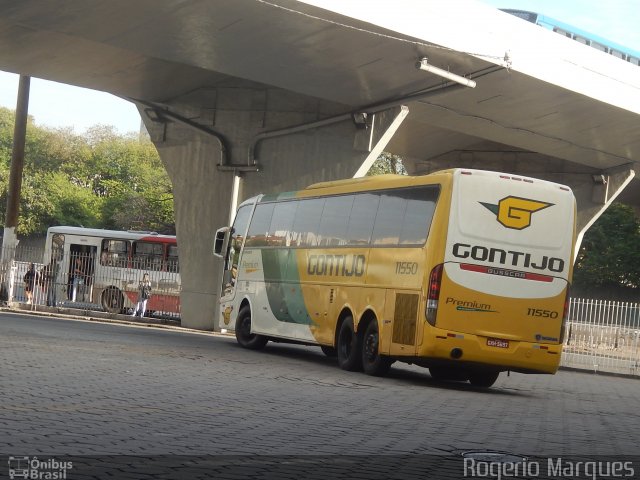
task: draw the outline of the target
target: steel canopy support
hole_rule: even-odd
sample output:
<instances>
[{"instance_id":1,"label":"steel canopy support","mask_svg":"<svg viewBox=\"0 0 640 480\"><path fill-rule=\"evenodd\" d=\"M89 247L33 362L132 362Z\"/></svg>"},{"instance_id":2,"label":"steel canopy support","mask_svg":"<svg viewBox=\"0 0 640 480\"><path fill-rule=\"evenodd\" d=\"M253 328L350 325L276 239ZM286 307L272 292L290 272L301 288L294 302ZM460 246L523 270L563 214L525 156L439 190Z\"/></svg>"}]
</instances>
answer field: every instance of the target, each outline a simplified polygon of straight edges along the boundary
<instances>
[{"instance_id":1,"label":"steel canopy support","mask_svg":"<svg viewBox=\"0 0 640 480\"><path fill-rule=\"evenodd\" d=\"M634 178L635 174L634 170L628 166L623 166L617 168L601 172L596 175L591 175L592 184L591 189L591 198L581 202L581 198L580 189L574 190L578 201L577 235L576 240L574 261L577 256L583 238L587 231L615 200ZM591 208L580 208L581 204L586 204L591 205Z\"/></svg>"},{"instance_id":2,"label":"steel canopy support","mask_svg":"<svg viewBox=\"0 0 640 480\"><path fill-rule=\"evenodd\" d=\"M393 137L402 123L409 113L409 110L407 106L402 105L385 111L379 112L373 115L372 119L366 130L368 144L365 149L370 152L360 167L352 177L357 178L365 176L373 164Z\"/></svg>"}]
</instances>

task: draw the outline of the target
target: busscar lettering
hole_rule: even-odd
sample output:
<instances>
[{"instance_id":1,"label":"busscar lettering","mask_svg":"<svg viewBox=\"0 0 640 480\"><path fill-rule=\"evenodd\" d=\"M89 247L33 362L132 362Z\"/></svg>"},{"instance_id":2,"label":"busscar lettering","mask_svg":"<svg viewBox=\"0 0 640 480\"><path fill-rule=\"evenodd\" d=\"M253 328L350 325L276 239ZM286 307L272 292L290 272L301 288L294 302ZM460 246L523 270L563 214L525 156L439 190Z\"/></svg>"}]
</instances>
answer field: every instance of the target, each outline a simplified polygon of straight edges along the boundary
<instances>
[{"instance_id":1,"label":"busscar lettering","mask_svg":"<svg viewBox=\"0 0 640 480\"><path fill-rule=\"evenodd\" d=\"M463 259L472 259L478 261L510 266L517 267L531 268L539 270L546 270L558 273L563 272L565 267L565 261L559 258L546 256L536 258L529 253L511 250L507 250L491 247L487 247L479 245L473 245L461 243L456 243L453 247L452 252L455 257Z\"/></svg>"},{"instance_id":2,"label":"busscar lettering","mask_svg":"<svg viewBox=\"0 0 640 480\"><path fill-rule=\"evenodd\" d=\"M308 257L307 270L308 275L329 276L344 276L349 277L353 276L360 277L364 274L366 260L364 255L311 255Z\"/></svg>"}]
</instances>

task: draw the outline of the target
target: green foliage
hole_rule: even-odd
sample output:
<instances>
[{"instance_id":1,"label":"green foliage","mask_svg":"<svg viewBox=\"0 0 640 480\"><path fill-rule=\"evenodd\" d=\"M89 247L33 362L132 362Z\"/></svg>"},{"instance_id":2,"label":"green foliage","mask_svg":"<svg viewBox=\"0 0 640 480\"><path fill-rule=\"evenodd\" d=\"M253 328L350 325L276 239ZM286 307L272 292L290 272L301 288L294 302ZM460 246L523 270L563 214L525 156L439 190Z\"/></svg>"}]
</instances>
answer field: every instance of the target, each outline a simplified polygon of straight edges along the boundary
<instances>
[{"instance_id":1,"label":"green foliage","mask_svg":"<svg viewBox=\"0 0 640 480\"><path fill-rule=\"evenodd\" d=\"M613 203L587 232L585 236L576 261L574 273L574 284L586 290L601 287L627 287L638 288L640 284L640 251L637 247L640 243L640 222L631 207L621 204Z\"/></svg>"},{"instance_id":2,"label":"green foliage","mask_svg":"<svg viewBox=\"0 0 640 480\"><path fill-rule=\"evenodd\" d=\"M367 176L372 176L384 174L397 174L406 175L407 173L402 162L402 158L396 155L391 154L387 152L383 152L373 164L367 173Z\"/></svg>"},{"instance_id":3,"label":"green foliage","mask_svg":"<svg viewBox=\"0 0 640 480\"><path fill-rule=\"evenodd\" d=\"M84 135L78 135L69 129L51 129L36 126L29 116L27 132L18 234L25 235L43 233L52 225L68 225L101 228L153 230L164 233L175 233L172 185L152 142L132 136L120 136L109 126L96 125ZM13 134L14 112L0 107L0 183L2 190L0 197L0 220L4 223Z\"/></svg>"}]
</instances>

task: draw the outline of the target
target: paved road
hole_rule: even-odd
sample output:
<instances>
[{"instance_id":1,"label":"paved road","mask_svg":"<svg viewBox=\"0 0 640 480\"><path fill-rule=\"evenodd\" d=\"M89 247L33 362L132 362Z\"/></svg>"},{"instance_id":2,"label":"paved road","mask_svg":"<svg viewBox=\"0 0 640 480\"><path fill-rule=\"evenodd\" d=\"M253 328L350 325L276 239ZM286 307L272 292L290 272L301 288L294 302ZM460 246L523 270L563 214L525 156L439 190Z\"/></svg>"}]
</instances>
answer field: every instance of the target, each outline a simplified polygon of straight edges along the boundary
<instances>
[{"instance_id":1,"label":"paved road","mask_svg":"<svg viewBox=\"0 0 640 480\"><path fill-rule=\"evenodd\" d=\"M255 473L249 461L257 456L290 456L323 459L352 455L374 462L380 453L397 463L406 455L431 461L437 458L459 458L462 451L491 450L527 456L580 456L637 455L640 437L640 380L562 371L554 376L503 375L490 391L476 390L465 384L445 384L432 381L427 370L395 363L388 377L379 379L341 370L316 348L271 343L262 353L238 348L234 338L216 335L0 313L0 453L5 455L46 456L80 455L116 459L121 455L153 456L176 463L176 455L203 456L211 462L223 456ZM451 479L463 476L457 463ZM309 465L296 466L298 472L309 472ZM147 473L131 478L156 478ZM640 478L640 461L636 462L636 475ZM0 475L7 474L0 463ZM247 477L235 471L235 478Z\"/></svg>"}]
</instances>

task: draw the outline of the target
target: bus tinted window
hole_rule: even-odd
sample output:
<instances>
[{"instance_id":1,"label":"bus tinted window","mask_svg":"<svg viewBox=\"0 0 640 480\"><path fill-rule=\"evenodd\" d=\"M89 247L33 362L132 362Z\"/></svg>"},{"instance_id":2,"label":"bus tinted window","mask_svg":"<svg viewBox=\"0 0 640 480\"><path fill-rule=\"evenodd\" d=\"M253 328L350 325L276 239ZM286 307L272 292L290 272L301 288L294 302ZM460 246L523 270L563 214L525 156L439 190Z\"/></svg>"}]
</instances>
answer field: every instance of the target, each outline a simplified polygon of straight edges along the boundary
<instances>
[{"instance_id":1,"label":"bus tinted window","mask_svg":"<svg viewBox=\"0 0 640 480\"><path fill-rule=\"evenodd\" d=\"M372 244L377 246L384 245L420 245L425 243L433 214L438 193L438 187L425 187L382 192L373 230Z\"/></svg>"},{"instance_id":2,"label":"bus tinted window","mask_svg":"<svg viewBox=\"0 0 640 480\"><path fill-rule=\"evenodd\" d=\"M320 246L338 246L350 243L347 238L347 232L349 220L354 200L354 195L345 195L343 196L331 197L326 199L325 205L323 210L319 228L319 242Z\"/></svg>"},{"instance_id":3,"label":"bus tinted window","mask_svg":"<svg viewBox=\"0 0 640 480\"><path fill-rule=\"evenodd\" d=\"M372 233L380 199L378 194L364 193L362 194L356 194L354 198L354 202L350 217L350 221L347 233L347 236L351 245L368 245L371 240Z\"/></svg>"},{"instance_id":4,"label":"bus tinted window","mask_svg":"<svg viewBox=\"0 0 640 480\"><path fill-rule=\"evenodd\" d=\"M317 246L318 240L317 234L325 202L324 198L313 198L300 200L292 228L291 237L291 246L310 247Z\"/></svg>"},{"instance_id":5,"label":"bus tinted window","mask_svg":"<svg viewBox=\"0 0 640 480\"><path fill-rule=\"evenodd\" d=\"M267 245L267 238L274 209L274 203L266 203L264 204L258 204L255 209L254 215L247 235L246 245L254 247Z\"/></svg>"},{"instance_id":6,"label":"bus tinted window","mask_svg":"<svg viewBox=\"0 0 640 480\"><path fill-rule=\"evenodd\" d=\"M398 243L402 222L406 208L407 201L399 196L394 192L386 192L381 194L380 201L373 230L372 241L372 245L393 245Z\"/></svg>"},{"instance_id":7,"label":"bus tinted window","mask_svg":"<svg viewBox=\"0 0 640 480\"><path fill-rule=\"evenodd\" d=\"M270 226L268 230L269 236L267 243L270 246L290 246L290 234L293 224L295 215L298 205L298 201L287 201L285 202L275 204L275 206Z\"/></svg>"},{"instance_id":8,"label":"bus tinted window","mask_svg":"<svg viewBox=\"0 0 640 480\"><path fill-rule=\"evenodd\" d=\"M405 214L403 219L399 242L401 245L422 244L426 242L429 228L435 209L438 192L437 188L430 188L428 189L414 189L408 190L404 193L407 203Z\"/></svg>"}]
</instances>

